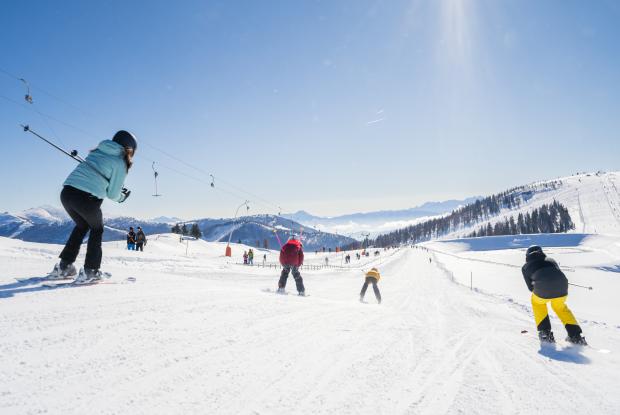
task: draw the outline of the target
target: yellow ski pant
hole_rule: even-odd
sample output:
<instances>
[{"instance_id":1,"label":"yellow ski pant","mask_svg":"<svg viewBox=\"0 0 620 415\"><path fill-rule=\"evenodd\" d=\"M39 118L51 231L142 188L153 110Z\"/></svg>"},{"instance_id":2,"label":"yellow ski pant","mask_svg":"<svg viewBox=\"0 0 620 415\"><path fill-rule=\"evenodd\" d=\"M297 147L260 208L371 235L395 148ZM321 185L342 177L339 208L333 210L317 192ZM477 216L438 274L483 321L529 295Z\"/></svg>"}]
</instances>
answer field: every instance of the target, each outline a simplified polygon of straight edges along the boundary
<instances>
[{"instance_id":1,"label":"yellow ski pant","mask_svg":"<svg viewBox=\"0 0 620 415\"><path fill-rule=\"evenodd\" d=\"M578 322L571 311L566 304L567 296L560 297L549 299L544 299L539 297L532 293L531 300L535 321L540 330L541 322L544 327L548 324L548 314L547 303L550 303L552 308L564 325L573 325L578 326Z\"/></svg>"}]
</instances>

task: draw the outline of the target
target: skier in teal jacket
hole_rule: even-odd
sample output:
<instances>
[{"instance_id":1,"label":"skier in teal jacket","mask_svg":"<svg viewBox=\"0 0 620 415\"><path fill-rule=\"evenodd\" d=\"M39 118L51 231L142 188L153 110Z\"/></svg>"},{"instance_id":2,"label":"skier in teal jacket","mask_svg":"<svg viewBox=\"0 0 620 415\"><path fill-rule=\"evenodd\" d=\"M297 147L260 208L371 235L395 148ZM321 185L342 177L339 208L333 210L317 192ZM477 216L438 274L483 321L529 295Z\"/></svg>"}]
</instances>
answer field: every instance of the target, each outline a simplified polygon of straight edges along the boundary
<instances>
[{"instance_id":1,"label":"skier in teal jacket","mask_svg":"<svg viewBox=\"0 0 620 415\"><path fill-rule=\"evenodd\" d=\"M137 147L137 141L131 133L121 130L115 134L112 140L104 140L86 157L85 161L78 165L66 179L60 197L64 208L76 224L60 256L60 261L49 276L50 278L63 279L77 274L74 264L84 237L89 233L86 256L84 265L75 281L79 283L92 282L101 279L100 267L102 258L101 242L104 228L101 207L104 198L108 198L119 203L125 201L131 192L123 188L124 181L132 164L132 160Z\"/></svg>"}]
</instances>

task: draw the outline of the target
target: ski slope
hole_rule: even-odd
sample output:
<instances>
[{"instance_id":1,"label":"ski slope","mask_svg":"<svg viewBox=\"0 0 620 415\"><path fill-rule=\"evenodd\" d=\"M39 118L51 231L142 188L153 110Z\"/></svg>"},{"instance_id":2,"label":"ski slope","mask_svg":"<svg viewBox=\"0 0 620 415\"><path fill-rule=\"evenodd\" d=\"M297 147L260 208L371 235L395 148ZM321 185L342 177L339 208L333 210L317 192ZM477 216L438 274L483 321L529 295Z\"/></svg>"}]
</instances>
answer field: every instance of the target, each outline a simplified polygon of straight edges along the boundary
<instances>
[{"instance_id":1,"label":"ski slope","mask_svg":"<svg viewBox=\"0 0 620 415\"><path fill-rule=\"evenodd\" d=\"M544 204L550 204L555 200L566 206L575 225L573 232L582 233L620 235L620 172L601 172L597 173L584 173L552 180L536 182L528 185L533 191L533 197L522 204L519 208L502 210L499 215L493 217L488 220L479 222L473 226L460 229L442 237L447 239L467 236L488 223L492 225L511 217L517 218L518 214L530 212ZM556 189L542 189L541 187L544 183L562 182Z\"/></svg>"},{"instance_id":2,"label":"ski slope","mask_svg":"<svg viewBox=\"0 0 620 415\"><path fill-rule=\"evenodd\" d=\"M617 302L601 309L593 306L609 299L603 293L619 291L618 273L597 268L585 277L597 289L582 293L571 289L569 302L578 317L585 316L584 333L596 349L539 351L538 341L520 331L534 328L519 270L502 263L519 264L520 249L486 251L497 263L478 262L483 252L455 242L381 252L380 256L353 262L351 268L303 271L309 297L281 296L262 292L277 285L277 270L233 264L247 247L233 245L233 260L222 256L225 244L191 241L180 243L176 235L151 237L145 253L127 252L120 243L104 243L104 269L115 274L108 284L51 290L32 285L14 283L14 276L40 276L51 268L61 247L0 238L0 414L426 414L578 414L614 414L620 412L620 326ZM557 248L562 265L587 268L614 262L613 254L596 251L599 240L586 245ZM371 289L367 294L368 305L357 302L364 270L373 264L380 268L383 304L376 306ZM473 268L479 285L477 291L461 284L459 273ZM324 263L324 254L307 253L307 263ZM482 286L484 275L497 277L496 285ZM558 338L563 337L557 319L551 319ZM338 263L341 254L330 254L330 263ZM278 253L268 252L268 261L275 261ZM136 277L136 283L125 282L127 277Z\"/></svg>"}]
</instances>

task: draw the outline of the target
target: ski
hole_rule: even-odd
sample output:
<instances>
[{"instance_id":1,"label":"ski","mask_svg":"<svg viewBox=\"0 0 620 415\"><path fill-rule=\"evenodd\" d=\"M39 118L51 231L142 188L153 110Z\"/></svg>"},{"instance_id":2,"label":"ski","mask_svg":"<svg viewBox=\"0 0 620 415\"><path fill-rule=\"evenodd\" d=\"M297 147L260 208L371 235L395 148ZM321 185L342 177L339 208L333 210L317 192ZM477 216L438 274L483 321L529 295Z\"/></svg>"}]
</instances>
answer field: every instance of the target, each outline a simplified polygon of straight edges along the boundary
<instances>
[{"instance_id":1,"label":"ski","mask_svg":"<svg viewBox=\"0 0 620 415\"><path fill-rule=\"evenodd\" d=\"M51 289L61 288L76 287L85 286L89 286L101 284L115 284L115 282L105 282L100 280L98 281L94 281L81 283L77 283L73 281L69 282L53 283L45 283L40 286Z\"/></svg>"},{"instance_id":2,"label":"ski","mask_svg":"<svg viewBox=\"0 0 620 415\"><path fill-rule=\"evenodd\" d=\"M80 282L76 282L75 280L67 282L61 282L57 283L49 282L42 284L42 287L49 288L63 288L67 287L88 286L96 285L101 284L121 284L132 283L136 281L136 277L129 277L124 280L120 281L105 281L110 278L111 278L112 274L107 272L102 273L103 277L102 279L92 281Z\"/></svg>"},{"instance_id":3,"label":"ski","mask_svg":"<svg viewBox=\"0 0 620 415\"><path fill-rule=\"evenodd\" d=\"M594 347L589 344L585 345L574 344L569 342L563 341L557 341L553 343L545 342L540 342L540 347L552 347L557 346L561 347L565 350L569 350L572 349L576 350L581 349L589 349L602 354L608 354L612 351L608 349L601 349ZM539 340L537 336L525 329L521 330L521 334L534 339Z\"/></svg>"},{"instance_id":4,"label":"ski","mask_svg":"<svg viewBox=\"0 0 620 415\"><path fill-rule=\"evenodd\" d=\"M283 292L283 293L273 289L269 288L264 288L266 289L262 289L263 292L272 294L281 295L289 295L299 297L307 297L311 296L309 294L301 295L298 294L296 295L287 291Z\"/></svg>"},{"instance_id":5,"label":"ski","mask_svg":"<svg viewBox=\"0 0 620 415\"><path fill-rule=\"evenodd\" d=\"M47 276L41 277L21 277L15 278L16 281L20 283L36 284L36 283L48 281L54 281L73 280L73 277L61 278L54 278L48 275Z\"/></svg>"}]
</instances>

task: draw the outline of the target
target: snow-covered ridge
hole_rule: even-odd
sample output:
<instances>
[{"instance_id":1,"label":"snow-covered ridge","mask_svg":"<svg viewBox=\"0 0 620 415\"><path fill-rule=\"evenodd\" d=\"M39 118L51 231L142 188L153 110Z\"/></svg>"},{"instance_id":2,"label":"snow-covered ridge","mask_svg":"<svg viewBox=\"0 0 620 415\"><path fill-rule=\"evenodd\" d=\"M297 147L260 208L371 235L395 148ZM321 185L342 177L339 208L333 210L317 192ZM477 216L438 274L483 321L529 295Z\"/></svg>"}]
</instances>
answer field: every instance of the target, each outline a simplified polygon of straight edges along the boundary
<instances>
[{"instance_id":1,"label":"snow-covered ridge","mask_svg":"<svg viewBox=\"0 0 620 415\"><path fill-rule=\"evenodd\" d=\"M302 210L291 214L284 214L283 216L308 226L311 226L324 231L345 234L357 233L354 237L362 239L361 232L368 232L372 236L417 223L426 218L447 213L460 206L465 205L481 198L480 195L462 200L448 200L440 202L427 202L417 207L406 209L355 213L328 217L316 216Z\"/></svg>"},{"instance_id":2,"label":"snow-covered ridge","mask_svg":"<svg viewBox=\"0 0 620 415\"><path fill-rule=\"evenodd\" d=\"M513 232L533 233L548 230L553 231L569 229L570 232L594 234L620 235L620 172L599 172L578 174L546 181L540 181L510 189L484 198L477 202L455 210L449 214L440 215L418 222L419 226L403 228L399 231L381 235L376 241L381 245L424 241L430 239L447 239L467 237L473 235L474 231L479 235L481 229L488 228L493 229L496 224L502 225L496 233L503 234L510 223ZM555 212L560 212L561 220L552 215L555 221L546 225L538 222L532 227L528 217L544 205L548 207L554 204ZM516 226L520 215L524 216L523 226ZM563 212L568 211L570 220ZM571 219L574 226L571 230Z\"/></svg>"},{"instance_id":3,"label":"snow-covered ridge","mask_svg":"<svg viewBox=\"0 0 620 415\"><path fill-rule=\"evenodd\" d=\"M462 229L445 236L445 238L461 237L469 234L474 230L489 223L493 225L510 217L515 217L520 213L530 212L544 204L549 204L555 200L567 208L575 226L574 232L596 234L620 234L620 172L600 172L596 173L585 173L549 180L537 182L524 186L522 192L529 192L528 198L516 209L504 209L499 215L479 223L474 226Z\"/></svg>"}]
</instances>

